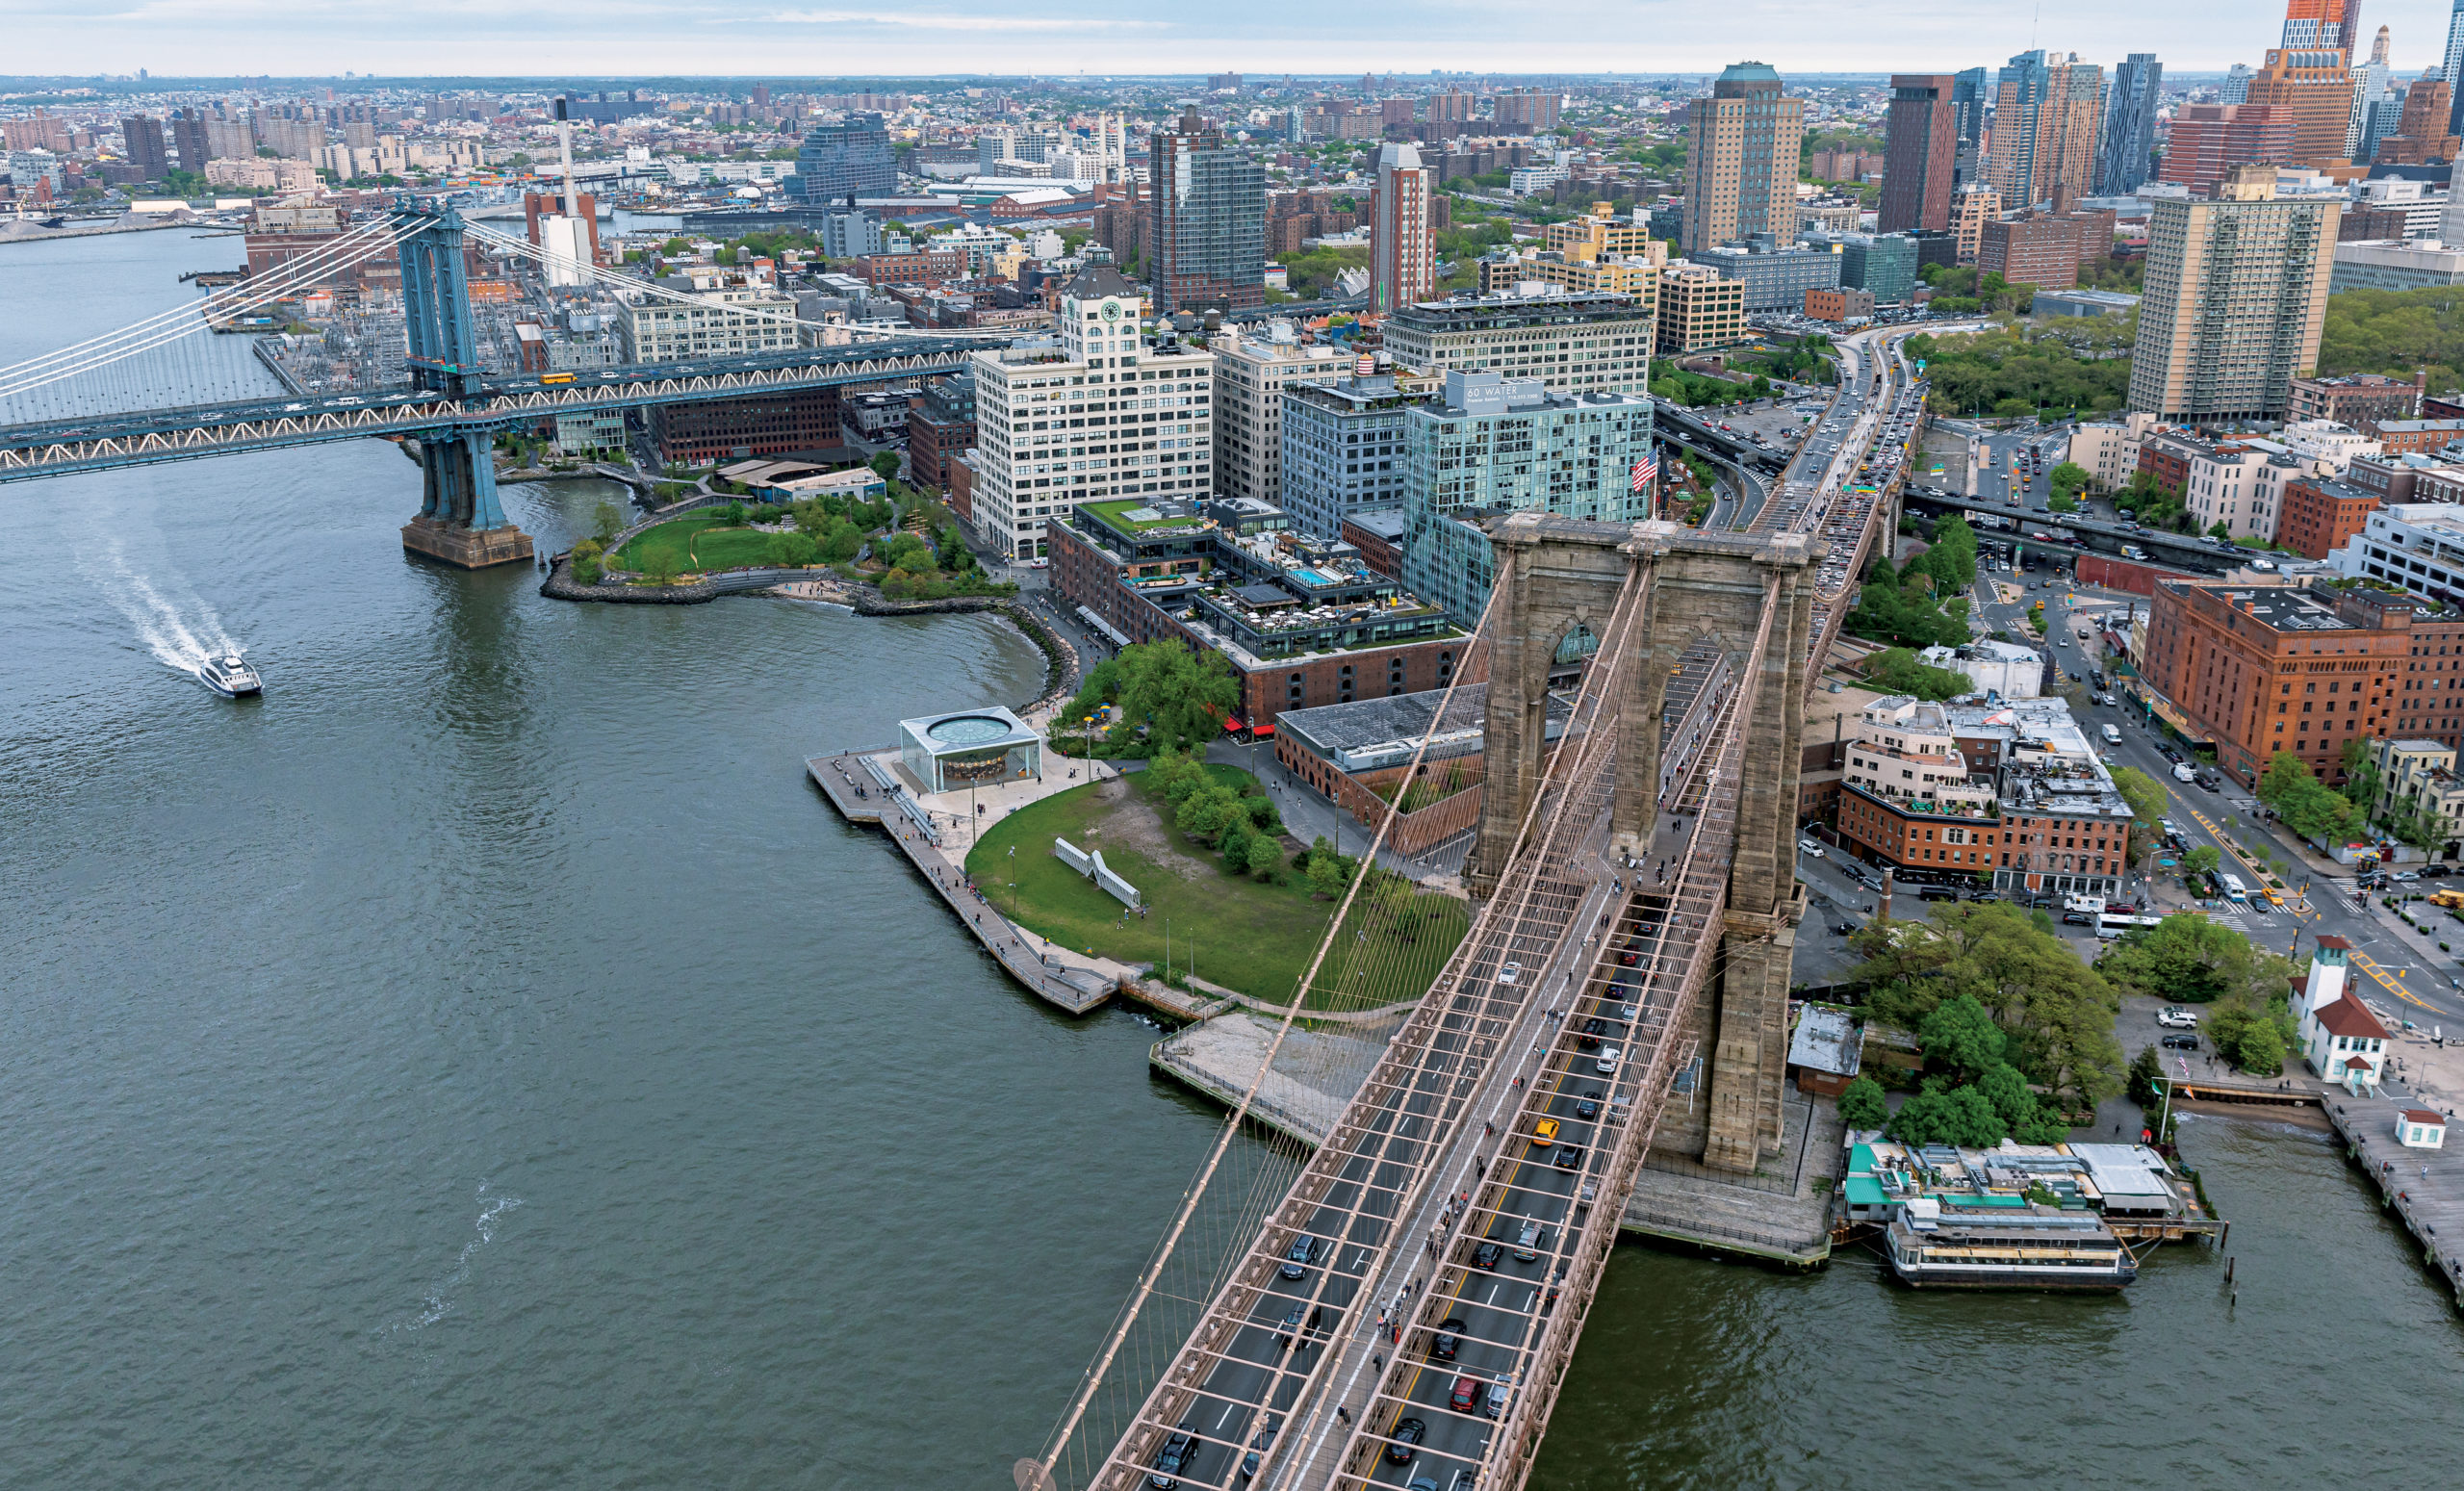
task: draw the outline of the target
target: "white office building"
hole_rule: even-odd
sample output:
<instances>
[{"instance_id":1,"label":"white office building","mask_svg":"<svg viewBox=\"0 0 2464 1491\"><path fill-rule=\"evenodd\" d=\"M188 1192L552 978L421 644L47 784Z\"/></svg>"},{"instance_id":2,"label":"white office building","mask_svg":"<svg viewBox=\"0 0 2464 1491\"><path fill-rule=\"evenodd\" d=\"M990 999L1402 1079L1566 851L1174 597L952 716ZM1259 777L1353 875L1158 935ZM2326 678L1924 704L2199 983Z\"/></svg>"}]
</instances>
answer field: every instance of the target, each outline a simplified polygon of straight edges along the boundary
<instances>
[{"instance_id":1,"label":"white office building","mask_svg":"<svg viewBox=\"0 0 2464 1491\"><path fill-rule=\"evenodd\" d=\"M2328 555L2327 563L2344 575L2387 580L2426 598L2464 600L2464 505L2442 502L2386 504L2369 514L2363 530Z\"/></svg>"},{"instance_id":2,"label":"white office building","mask_svg":"<svg viewBox=\"0 0 2464 1491\"><path fill-rule=\"evenodd\" d=\"M1219 495L1284 505L1281 456L1283 393L1288 386L1329 383L1353 371L1353 363L1328 345L1301 345L1289 321L1269 321L1258 335L1226 335L1211 342L1216 357L1214 415Z\"/></svg>"},{"instance_id":3,"label":"white office building","mask_svg":"<svg viewBox=\"0 0 2464 1491\"><path fill-rule=\"evenodd\" d=\"M629 305L619 324L625 361L637 363L677 361L747 352L792 349L800 344L795 298L769 288L743 284L690 291L691 304L657 296Z\"/></svg>"},{"instance_id":4,"label":"white office building","mask_svg":"<svg viewBox=\"0 0 2464 1491\"><path fill-rule=\"evenodd\" d=\"M974 513L985 541L1012 561L1045 556L1048 524L1064 520L1084 501L1148 495L1201 501L1212 494L1214 353L1181 344L1172 333L1142 333L1139 292L1108 264L1082 269L1062 292L1057 337L974 353L979 436Z\"/></svg>"}]
</instances>

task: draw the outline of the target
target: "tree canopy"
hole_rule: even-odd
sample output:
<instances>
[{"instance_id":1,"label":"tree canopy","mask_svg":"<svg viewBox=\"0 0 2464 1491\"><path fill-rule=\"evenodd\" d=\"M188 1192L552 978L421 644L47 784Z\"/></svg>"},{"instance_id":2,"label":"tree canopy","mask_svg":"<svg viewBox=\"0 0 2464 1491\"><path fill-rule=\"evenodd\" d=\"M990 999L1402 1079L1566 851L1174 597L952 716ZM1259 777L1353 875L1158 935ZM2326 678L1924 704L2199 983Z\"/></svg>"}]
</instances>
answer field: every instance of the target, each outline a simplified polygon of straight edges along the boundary
<instances>
[{"instance_id":1,"label":"tree canopy","mask_svg":"<svg viewBox=\"0 0 2464 1491\"><path fill-rule=\"evenodd\" d=\"M2133 863L2143 863L2163 838L2161 821L2169 808L2169 791L2155 779L2134 768L2115 766L2110 774L2133 815L2127 838L2127 855Z\"/></svg>"},{"instance_id":2,"label":"tree canopy","mask_svg":"<svg viewBox=\"0 0 2464 1491\"><path fill-rule=\"evenodd\" d=\"M2100 959L2097 969L2111 982L2141 994L2188 1002L2208 1003L2234 997L2262 1003L2283 991L2292 966L2286 959L2252 944L2245 935L2193 913L2167 916L2156 929L2133 931Z\"/></svg>"},{"instance_id":3,"label":"tree canopy","mask_svg":"<svg viewBox=\"0 0 2464 1491\"><path fill-rule=\"evenodd\" d=\"M1856 975L1869 986L1868 1005L1882 1023L1922 1033L1929 1015L1964 996L1988 1013L2006 1039L2000 1057L2043 1087L2076 1093L2091 1103L2118 1090L2122 1061L2112 1025L2119 1002L2111 985L2026 910L1999 902L1930 904L1925 922L1868 923L1851 942L1866 960ZM1964 1057L1961 1069L1975 1069Z\"/></svg>"},{"instance_id":4,"label":"tree canopy","mask_svg":"<svg viewBox=\"0 0 2464 1491\"><path fill-rule=\"evenodd\" d=\"M2038 413L2118 409L2126 398L2130 364L2126 356L2083 357L2063 336L2032 326L2014 325L1953 337L1912 336L1906 345L1910 357L1925 359L1932 409L1940 414L2032 415ZM1947 306L1938 297L1935 307L1955 314L1977 306ZM2016 296L1996 286L1996 297Z\"/></svg>"},{"instance_id":5,"label":"tree canopy","mask_svg":"<svg viewBox=\"0 0 2464 1491\"><path fill-rule=\"evenodd\" d=\"M1905 648L1887 648L1866 658L1863 680L1865 686L1886 693L1936 701L1951 699L1976 691L1976 684L1965 675L1955 670L1935 667L1921 662L1913 652Z\"/></svg>"},{"instance_id":6,"label":"tree canopy","mask_svg":"<svg viewBox=\"0 0 2464 1491\"><path fill-rule=\"evenodd\" d=\"M2335 842L2356 826L2357 810L2349 799L2320 783L2304 760L2292 753L2279 751L2272 758L2257 785L2257 795L2290 829L2308 839L2321 842Z\"/></svg>"},{"instance_id":7,"label":"tree canopy","mask_svg":"<svg viewBox=\"0 0 2464 1491\"><path fill-rule=\"evenodd\" d=\"M2427 369L2432 391L2464 385L2464 297L2449 287L2410 291L2349 290L2329 297L2319 355L2319 371L2323 374L2376 373L2410 379L2418 369Z\"/></svg>"},{"instance_id":8,"label":"tree canopy","mask_svg":"<svg viewBox=\"0 0 2464 1491\"><path fill-rule=\"evenodd\" d=\"M1200 750L1222 732L1222 721L1239 704L1239 684L1224 657L1211 651L1195 652L1173 640L1132 645L1091 669L1063 718L1073 721L1091 716L1104 704L1117 704L1120 715L1106 734L1116 744L1129 744L1143 726L1150 748L1157 752Z\"/></svg>"}]
</instances>

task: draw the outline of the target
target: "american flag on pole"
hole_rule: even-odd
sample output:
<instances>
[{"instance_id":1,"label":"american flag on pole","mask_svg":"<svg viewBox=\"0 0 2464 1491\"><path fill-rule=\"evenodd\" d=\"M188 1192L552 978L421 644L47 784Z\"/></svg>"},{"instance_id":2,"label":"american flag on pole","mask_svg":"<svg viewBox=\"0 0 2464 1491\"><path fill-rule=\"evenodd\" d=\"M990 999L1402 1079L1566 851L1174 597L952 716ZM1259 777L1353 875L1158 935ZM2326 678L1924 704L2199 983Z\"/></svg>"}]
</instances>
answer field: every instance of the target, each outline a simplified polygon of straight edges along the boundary
<instances>
[{"instance_id":1,"label":"american flag on pole","mask_svg":"<svg viewBox=\"0 0 2464 1491\"><path fill-rule=\"evenodd\" d=\"M1647 491L1648 483L1656 476L1657 468L1656 452L1647 452L1643 457L1635 462L1631 468L1630 491L1637 493Z\"/></svg>"}]
</instances>

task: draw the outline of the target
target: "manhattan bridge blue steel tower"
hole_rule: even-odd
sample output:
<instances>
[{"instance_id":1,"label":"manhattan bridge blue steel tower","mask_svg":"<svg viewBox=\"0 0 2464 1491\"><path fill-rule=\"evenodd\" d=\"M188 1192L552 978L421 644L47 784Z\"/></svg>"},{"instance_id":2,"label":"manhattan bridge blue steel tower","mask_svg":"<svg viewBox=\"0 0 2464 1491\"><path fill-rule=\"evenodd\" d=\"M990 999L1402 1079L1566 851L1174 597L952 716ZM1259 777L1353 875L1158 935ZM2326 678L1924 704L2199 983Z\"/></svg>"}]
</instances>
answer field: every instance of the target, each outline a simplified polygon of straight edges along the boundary
<instances>
[{"instance_id":1,"label":"manhattan bridge blue steel tower","mask_svg":"<svg viewBox=\"0 0 2464 1491\"><path fill-rule=\"evenodd\" d=\"M400 241L399 255L408 341L406 364L414 387L456 398L475 396L481 373L470 307L464 222L450 206L404 203L396 215L416 228ZM473 568L532 559L533 541L506 519L499 500L494 471L494 426L458 424L418 432L424 478L422 510L401 531L405 550L455 566Z\"/></svg>"}]
</instances>

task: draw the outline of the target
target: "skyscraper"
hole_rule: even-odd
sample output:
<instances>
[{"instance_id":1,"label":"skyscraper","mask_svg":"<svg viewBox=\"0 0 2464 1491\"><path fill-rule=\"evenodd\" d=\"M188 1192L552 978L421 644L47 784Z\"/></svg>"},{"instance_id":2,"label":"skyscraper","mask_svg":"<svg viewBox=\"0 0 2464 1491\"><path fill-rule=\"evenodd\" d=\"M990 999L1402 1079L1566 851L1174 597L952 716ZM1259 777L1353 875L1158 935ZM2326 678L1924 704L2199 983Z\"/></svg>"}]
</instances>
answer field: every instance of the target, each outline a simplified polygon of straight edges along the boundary
<instances>
[{"instance_id":1,"label":"skyscraper","mask_svg":"<svg viewBox=\"0 0 2464 1491\"><path fill-rule=\"evenodd\" d=\"M1165 315L1183 310L1248 308L1264 304L1266 177L1258 157L1227 145L1219 129L1209 126L1191 105L1171 131L1156 131L1150 141L1151 216L1147 238L1156 314Z\"/></svg>"},{"instance_id":2,"label":"skyscraper","mask_svg":"<svg viewBox=\"0 0 2464 1491\"><path fill-rule=\"evenodd\" d=\"M1434 255L1428 224L1429 175L1413 144L1390 142L1380 146L1373 202L1371 310L1380 315L1429 296L1434 285Z\"/></svg>"},{"instance_id":3,"label":"skyscraper","mask_svg":"<svg viewBox=\"0 0 2464 1491\"><path fill-rule=\"evenodd\" d=\"M816 124L799 144L797 172L784 183L788 195L815 205L844 203L859 195L888 195L896 191L897 173L886 126L878 114L859 114L839 123Z\"/></svg>"},{"instance_id":4,"label":"skyscraper","mask_svg":"<svg viewBox=\"0 0 2464 1491\"><path fill-rule=\"evenodd\" d=\"M1954 75L1952 102L1957 137L1955 186L1964 186L1982 180L1987 107L1990 93L1986 68L1980 66L1964 70Z\"/></svg>"},{"instance_id":5,"label":"skyscraper","mask_svg":"<svg viewBox=\"0 0 2464 1491\"><path fill-rule=\"evenodd\" d=\"M2275 198L2273 166L2237 167L2212 198L2158 198L2152 205L2145 275L2127 406L2169 422L2279 419L2290 405L2292 379L2313 373L2320 346L2342 205L2336 198Z\"/></svg>"},{"instance_id":6,"label":"skyscraper","mask_svg":"<svg viewBox=\"0 0 2464 1491\"><path fill-rule=\"evenodd\" d=\"M2451 84L2464 83L2464 0L2455 0L2451 15L2451 22L2445 44L2442 71ZM2453 133L2464 133L2464 88L2458 88L2453 106L2457 113L2451 119L2449 130Z\"/></svg>"},{"instance_id":7,"label":"skyscraper","mask_svg":"<svg viewBox=\"0 0 2464 1491\"><path fill-rule=\"evenodd\" d=\"M2152 53L2132 53L2118 66L2105 113L2104 135L2094 188L2099 195L2132 194L2148 175L2161 93L2162 65Z\"/></svg>"},{"instance_id":8,"label":"skyscraper","mask_svg":"<svg viewBox=\"0 0 2464 1491\"><path fill-rule=\"evenodd\" d=\"M176 110L168 123L180 169L200 174L211 156L206 120L200 111L192 107Z\"/></svg>"},{"instance_id":9,"label":"skyscraper","mask_svg":"<svg viewBox=\"0 0 2464 1491\"><path fill-rule=\"evenodd\" d=\"M1683 244L1691 254L1758 233L1774 234L1784 243L1795 240L1800 226L1795 189L1804 123L1804 102L1784 97L1781 77L1766 64L1749 62L1730 65L1715 83L1711 98L1692 102Z\"/></svg>"},{"instance_id":10,"label":"skyscraper","mask_svg":"<svg viewBox=\"0 0 2464 1491\"><path fill-rule=\"evenodd\" d=\"M2293 118L2293 163L2317 167L2348 162L2359 148L2362 119L2354 107L2353 48L2358 39L2359 0L2288 0L2281 47L2269 50L2262 67L2249 78L2246 96L2247 102L2279 106Z\"/></svg>"},{"instance_id":11,"label":"skyscraper","mask_svg":"<svg viewBox=\"0 0 2464 1491\"><path fill-rule=\"evenodd\" d=\"M1940 230L1948 228L1950 197L1955 179L1959 140L1954 94L1957 80L1951 75L1894 75L1886 117L1885 169L1878 222L1884 234L1915 229Z\"/></svg>"},{"instance_id":12,"label":"skyscraper","mask_svg":"<svg viewBox=\"0 0 2464 1491\"><path fill-rule=\"evenodd\" d=\"M161 180L170 167L162 122L149 116L136 116L121 119L123 145L128 164L142 173L142 179L149 181Z\"/></svg>"},{"instance_id":13,"label":"skyscraper","mask_svg":"<svg viewBox=\"0 0 2464 1491\"><path fill-rule=\"evenodd\" d=\"M1998 75L1992 142L1988 171L2006 211L2019 211L2053 198L2059 190L2075 196L2090 193L2093 185L2103 90L2102 68L2080 63L2075 54L2053 54L2040 50L2015 55Z\"/></svg>"}]
</instances>

